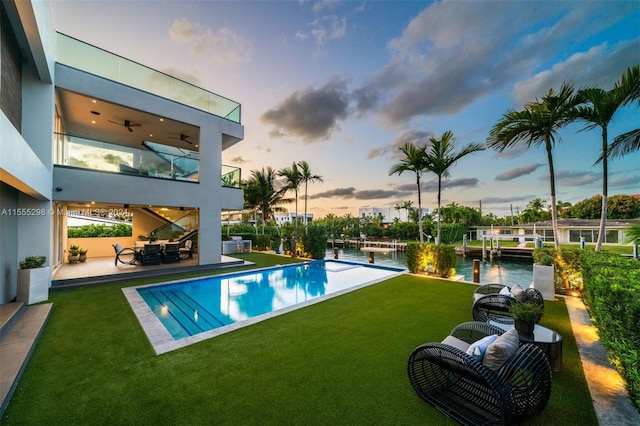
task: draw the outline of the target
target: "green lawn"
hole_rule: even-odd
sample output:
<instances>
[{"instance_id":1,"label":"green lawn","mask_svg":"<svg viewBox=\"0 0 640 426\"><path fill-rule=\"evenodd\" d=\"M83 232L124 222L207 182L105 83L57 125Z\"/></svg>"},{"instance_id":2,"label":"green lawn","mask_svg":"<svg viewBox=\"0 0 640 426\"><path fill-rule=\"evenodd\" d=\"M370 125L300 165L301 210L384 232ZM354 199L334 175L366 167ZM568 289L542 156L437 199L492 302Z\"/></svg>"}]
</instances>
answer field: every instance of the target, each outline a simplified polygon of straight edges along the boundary
<instances>
[{"instance_id":1,"label":"green lawn","mask_svg":"<svg viewBox=\"0 0 640 426\"><path fill-rule=\"evenodd\" d=\"M456 324L471 320L471 299L475 286L427 278L405 275L341 296L160 356L155 354L121 291L122 287L151 282L147 280L123 284L52 292L50 300L55 304L52 315L1 423L5 425L22 424L54 425L67 424L155 425L160 424L404 424L453 424L449 420L415 394L407 379L406 362L411 351L422 342L441 341ZM556 329L564 338L564 366L561 372L554 374L552 396L546 409L528 424L597 425L564 302L546 302L546 312L541 324ZM292 259L261 254L242 255L262 266L287 262Z\"/></svg>"}]
</instances>

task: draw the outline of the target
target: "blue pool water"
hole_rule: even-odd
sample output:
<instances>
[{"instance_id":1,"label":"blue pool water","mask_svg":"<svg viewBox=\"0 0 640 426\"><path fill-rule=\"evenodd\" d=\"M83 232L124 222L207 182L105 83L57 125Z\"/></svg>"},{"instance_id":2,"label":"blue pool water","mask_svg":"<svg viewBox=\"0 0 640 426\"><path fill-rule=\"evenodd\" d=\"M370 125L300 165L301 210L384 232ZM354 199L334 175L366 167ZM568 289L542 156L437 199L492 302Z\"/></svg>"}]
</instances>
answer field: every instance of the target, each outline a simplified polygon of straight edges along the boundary
<instances>
[{"instance_id":1,"label":"blue pool water","mask_svg":"<svg viewBox=\"0 0 640 426\"><path fill-rule=\"evenodd\" d=\"M181 339L245 320L306 303L330 295L335 295L386 279L400 273L403 269L330 260L319 260L304 263L220 276L216 276L172 283L140 287L136 290L174 339Z\"/></svg>"},{"instance_id":2,"label":"blue pool water","mask_svg":"<svg viewBox=\"0 0 640 426\"><path fill-rule=\"evenodd\" d=\"M484 263L480 262L480 283L498 283L508 285L512 285L516 283L527 286L533 281L533 266L532 261L524 261L493 258L495 259ZM402 252L390 251L388 252L374 252L374 264L395 267L407 268L405 254ZM368 253L366 252L354 249L339 249L338 254L338 259L365 263L368 262ZM458 256L458 260L456 266L456 274L463 275L466 281L473 281L472 264L474 258ZM328 249L326 253L326 259L333 259L333 249Z\"/></svg>"}]
</instances>

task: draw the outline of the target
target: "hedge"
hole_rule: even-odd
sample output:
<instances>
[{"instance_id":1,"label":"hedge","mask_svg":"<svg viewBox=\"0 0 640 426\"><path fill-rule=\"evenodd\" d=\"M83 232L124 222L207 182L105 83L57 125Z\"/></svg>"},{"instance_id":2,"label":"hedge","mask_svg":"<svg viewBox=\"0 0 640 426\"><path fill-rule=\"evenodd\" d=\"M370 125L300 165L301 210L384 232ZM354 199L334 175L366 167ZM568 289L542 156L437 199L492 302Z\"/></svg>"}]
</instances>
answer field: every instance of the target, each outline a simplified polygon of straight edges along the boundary
<instances>
[{"instance_id":1,"label":"hedge","mask_svg":"<svg viewBox=\"0 0 640 426\"><path fill-rule=\"evenodd\" d=\"M581 255L582 271L584 287L583 298L598 329L601 342L608 352L610 360L625 380L631 401L640 410L640 261L605 252L582 251Z\"/></svg>"},{"instance_id":2,"label":"hedge","mask_svg":"<svg viewBox=\"0 0 640 426\"><path fill-rule=\"evenodd\" d=\"M105 237L128 237L132 236L132 225L118 223L111 226L108 226L104 224L95 224L85 225L81 227L68 227L67 234L68 232L68 238L82 238Z\"/></svg>"}]
</instances>

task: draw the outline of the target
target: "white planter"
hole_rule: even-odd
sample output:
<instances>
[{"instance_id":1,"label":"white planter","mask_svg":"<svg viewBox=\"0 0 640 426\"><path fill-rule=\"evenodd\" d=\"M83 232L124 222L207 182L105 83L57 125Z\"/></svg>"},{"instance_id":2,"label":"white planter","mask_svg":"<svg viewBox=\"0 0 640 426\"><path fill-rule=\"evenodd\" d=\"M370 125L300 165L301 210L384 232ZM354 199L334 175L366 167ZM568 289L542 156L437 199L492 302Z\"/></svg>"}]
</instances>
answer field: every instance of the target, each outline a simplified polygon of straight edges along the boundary
<instances>
[{"instance_id":1,"label":"white planter","mask_svg":"<svg viewBox=\"0 0 640 426\"><path fill-rule=\"evenodd\" d=\"M533 264L533 280L532 287L540 291L544 300L548 300L553 301L555 297L554 272L554 267L552 266Z\"/></svg>"},{"instance_id":2,"label":"white planter","mask_svg":"<svg viewBox=\"0 0 640 426\"><path fill-rule=\"evenodd\" d=\"M32 304L48 300L48 291L51 281L51 267L40 267L42 268L28 269L19 269L18 274L17 301Z\"/></svg>"}]
</instances>

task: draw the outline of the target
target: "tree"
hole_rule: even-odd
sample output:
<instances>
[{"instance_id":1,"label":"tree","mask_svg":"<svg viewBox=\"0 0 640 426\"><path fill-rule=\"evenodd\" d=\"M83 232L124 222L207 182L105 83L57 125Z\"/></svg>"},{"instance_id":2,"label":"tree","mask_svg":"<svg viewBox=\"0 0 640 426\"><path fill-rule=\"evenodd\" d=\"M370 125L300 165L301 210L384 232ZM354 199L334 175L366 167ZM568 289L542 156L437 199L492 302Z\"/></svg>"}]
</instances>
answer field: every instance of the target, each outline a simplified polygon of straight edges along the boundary
<instances>
[{"instance_id":1,"label":"tree","mask_svg":"<svg viewBox=\"0 0 640 426\"><path fill-rule=\"evenodd\" d=\"M608 161L609 157L608 126L617 110L624 105L629 103L638 98L638 87L640 87L640 66L635 66L627 70L611 90L606 91L598 87L591 87L582 89L578 92L586 99L587 103L576 108L575 113L575 118L588 123L583 130L590 130L600 127L602 140L600 157L595 163L602 162L602 200L599 231L595 251L599 251L605 236L608 200Z\"/></svg>"},{"instance_id":2,"label":"tree","mask_svg":"<svg viewBox=\"0 0 640 426\"><path fill-rule=\"evenodd\" d=\"M484 150L486 148L481 144L475 143L471 143L465 146L458 152L454 151L455 147L453 139L453 135L451 131L447 131L442 134L440 139L430 137L430 143L425 153L426 165L425 169L437 175L438 179L438 190L437 197L438 213L436 245L440 245L441 237L441 205L442 177L447 178L450 176L449 169L459 160L465 156L475 152Z\"/></svg>"},{"instance_id":3,"label":"tree","mask_svg":"<svg viewBox=\"0 0 640 426\"><path fill-rule=\"evenodd\" d=\"M321 176L312 174L310 170L309 164L305 161L301 161L298 163L300 174L300 182L304 184L305 188L304 195L304 225L306 230L307 224L307 203L308 197L307 192L309 183L318 182L323 182L323 178Z\"/></svg>"},{"instance_id":4,"label":"tree","mask_svg":"<svg viewBox=\"0 0 640 426\"><path fill-rule=\"evenodd\" d=\"M293 191L295 200L295 228L297 232L298 218L298 191L300 186L302 182L302 177L299 169L297 163L294 162L291 167L283 168L277 172L278 176L285 178L285 191Z\"/></svg>"},{"instance_id":5,"label":"tree","mask_svg":"<svg viewBox=\"0 0 640 426\"><path fill-rule=\"evenodd\" d=\"M544 145L547 155L549 174L554 243L557 250L559 246L555 180L552 149L558 138L556 133L561 128L572 122L575 108L582 103L582 97L575 94L571 84L563 83L558 93L551 88L548 93L539 100L526 104L522 111L509 110L493 127L487 140L488 146L501 152L520 143L526 143L527 147Z\"/></svg>"},{"instance_id":6,"label":"tree","mask_svg":"<svg viewBox=\"0 0 640 426\"><path fill-rule=\"evenodd\" d=\"M412 208L413 202L409 200L408 201L404 201L401 203L395 205L394 208L399 211L403 209L407 211L407 222L409 219L409 213Z\"/></svg>"},{"instance_id":7,"label":"tree","mask_svg":"<svg viewBox=\"0 0 640 426\"><path fill-rule=\"evenodd\" d=\"M272 217L274 212L284 211L279 205L292 202L294 200L284 198L285 188L278 190L275 189L274 184L277 174L270 166L261 170L251 170L251 176L243 185L245 193L245 205L249 205L261 212L261 218L263 226L263 233L267 221Z\"/></svg>"},{"instance_id":8,"label":"tree","mask_svg":"<svg viewBox=\"0 0 640 426\"><path fill-rule=\"evenodd\" d=\"M418 196L418 216L419 238L420 243L424 243L424 238L422 220L422 215L421 192L420 181L422 174L426 168L426 160L425 155L426 151L426 147L422 146L419 147L410 142L408 142L398 149L402 152L404 156L399 163L392 165L389 172L389 175L397 174L400 175L406 171L415 173Z\"/></svg>"},{"instance_id":9,"label":"tree","mask_svg":"<svg viewBox=\"0 0 640 426\"><path fill-rule=\"evenodd\" d=\"M631 225L627 228L626 229L626 242L628 243L632 243L636 245L640 245L640 222L638 222Z\"/></svg>"}]
</instances>

